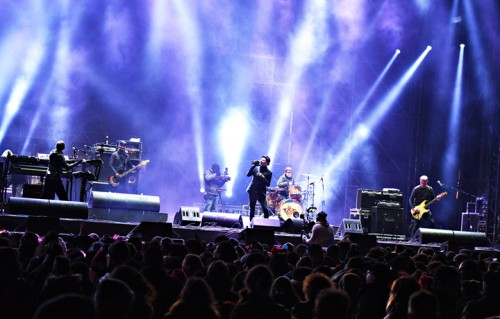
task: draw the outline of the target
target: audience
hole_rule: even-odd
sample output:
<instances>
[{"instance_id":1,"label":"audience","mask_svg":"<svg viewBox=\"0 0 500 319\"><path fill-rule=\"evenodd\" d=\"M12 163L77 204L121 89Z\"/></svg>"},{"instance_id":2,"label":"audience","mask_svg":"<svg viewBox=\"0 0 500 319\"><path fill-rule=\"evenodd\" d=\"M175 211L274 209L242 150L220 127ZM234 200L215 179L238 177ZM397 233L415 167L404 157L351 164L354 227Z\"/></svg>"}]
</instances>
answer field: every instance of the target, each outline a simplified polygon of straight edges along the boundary
<instances>
[{"instance_id":1,"label":"audience","mask_svg":"<svg viewBox=\"0 0 500 319\"><path fill-rule=\"evenodd\" d=\"M41 237L33 232L13 233L2 231L0 237L0 306L3 318L116 318L120 319L207 318L223 319L338 318L360 319L365 318L465 318L482 318L500 316L500 264L497 260L500 253L493 251L476 251L469 249L443 252L430 247L378 246L367 250L345 239L324 249L318 245L290 244L271 247L256 241L246 245L223 234L210 243L193 237L181 245L168 238L155 237L146 243L139 238L91 234L87 236L62 237L53 231Z\"/></svg>"}]
</instances>

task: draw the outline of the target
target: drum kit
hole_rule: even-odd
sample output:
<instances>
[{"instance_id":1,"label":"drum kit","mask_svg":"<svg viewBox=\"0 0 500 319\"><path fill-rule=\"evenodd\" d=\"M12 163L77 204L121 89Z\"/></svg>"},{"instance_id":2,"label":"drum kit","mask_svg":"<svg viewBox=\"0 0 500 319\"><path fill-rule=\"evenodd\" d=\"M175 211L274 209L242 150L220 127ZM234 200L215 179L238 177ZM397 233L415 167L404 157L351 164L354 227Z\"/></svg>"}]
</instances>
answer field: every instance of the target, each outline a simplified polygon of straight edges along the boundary
<instances>
[{"instance_id":1,"label":"drum kit","mask_svg":"<svg viewBox=\"0 0 500 319\"><path fill-rule=\"evenodd\" d=\"M300 174L303 176L307 176L307 181L296 183L296 185L291 185L287 188L271 187L267 187L266 197L270 210L275 212L277 216L285 220L292 218L295 219L303 218L309 221L314 218L314 216L316 209L313 203L311 207L309 204L311 197L314 204L314 183L309 183L309 178L315 176L310 174ZM301 184L306 186L304 191L301 186ZM287 197L282 195L288 193ZM304 216L303 211L307 212Z\"/></svg>"}]
</instances>

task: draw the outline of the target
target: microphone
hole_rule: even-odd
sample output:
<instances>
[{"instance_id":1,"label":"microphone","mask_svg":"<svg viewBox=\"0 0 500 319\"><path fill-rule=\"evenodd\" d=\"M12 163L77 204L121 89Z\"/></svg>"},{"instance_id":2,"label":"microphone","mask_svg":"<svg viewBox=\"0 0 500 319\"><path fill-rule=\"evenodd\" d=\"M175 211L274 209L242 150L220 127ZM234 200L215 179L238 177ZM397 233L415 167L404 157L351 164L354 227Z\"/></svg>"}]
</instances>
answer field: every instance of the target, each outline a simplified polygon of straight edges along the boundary
<instances>
[{"instance_id":1,"label":"microphone","mask_svg":"<svg viewBox=\"0 0 500 319\"><path fill-rule=\"evenodd\" d=\"M437 182L440 187L443 187L443 184L438 180Z\"/></svg>"}]
</instances>

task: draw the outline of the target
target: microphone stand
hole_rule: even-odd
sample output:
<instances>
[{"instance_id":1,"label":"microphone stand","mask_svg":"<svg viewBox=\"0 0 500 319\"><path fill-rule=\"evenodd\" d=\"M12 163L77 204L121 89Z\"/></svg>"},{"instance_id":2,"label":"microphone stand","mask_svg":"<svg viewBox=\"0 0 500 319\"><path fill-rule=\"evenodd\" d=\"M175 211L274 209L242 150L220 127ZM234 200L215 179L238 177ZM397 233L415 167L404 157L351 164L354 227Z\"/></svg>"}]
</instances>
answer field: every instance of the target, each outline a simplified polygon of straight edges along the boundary
<instances>
[{"instance_id":1,"label":"microphone stand","mask_svg":"<svg viewBox=\"0 0 500 319\"><path fill-rule=\"evenodd\" d=\"M440 182L439 184L442 188L447 189L445 188L450 189L456 191L457 193L461 193L465 195L469 196L475 199L477 199L478 196L467 192L462 189L456 188L452 186L448 185L445 184ZM467 223L470 231L477 231L477 226L475 230L474 230L471 223L470 214L470 213L467 207Z\"/></svg>"}]
</instances>

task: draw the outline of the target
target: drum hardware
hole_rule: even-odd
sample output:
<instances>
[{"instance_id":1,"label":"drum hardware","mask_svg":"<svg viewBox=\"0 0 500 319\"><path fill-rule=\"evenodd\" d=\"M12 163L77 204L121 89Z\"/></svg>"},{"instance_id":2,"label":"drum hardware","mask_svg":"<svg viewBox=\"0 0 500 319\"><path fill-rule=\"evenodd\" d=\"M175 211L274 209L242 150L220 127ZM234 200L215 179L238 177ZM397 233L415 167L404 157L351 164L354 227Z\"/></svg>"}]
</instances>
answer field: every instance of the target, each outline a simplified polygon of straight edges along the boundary
<instances>
[{"instance_id":1,"label":"drum hardware","mask_svg":"<svg viewBox=\"0 0 500 319\"><path fill-rule=\"evenodd\" d=\"M309 178L310 177L318 177L316 175L310 174L301 174L301 176L305 176Z\"/></svg>"},{"instance_id":2,"label":"drum hardware","mask_svg":"<svg viewBox=\"0 0 500 319\"><path fill-rule=\"evenodd\" d=\"M219 199L219 203L221 206L221 210L219 211L224 212L224 204L222 198L222 192L226 191L226 189L224 188L217 188L216 190L218 194Z\"/></svg>"}]
</instances>

